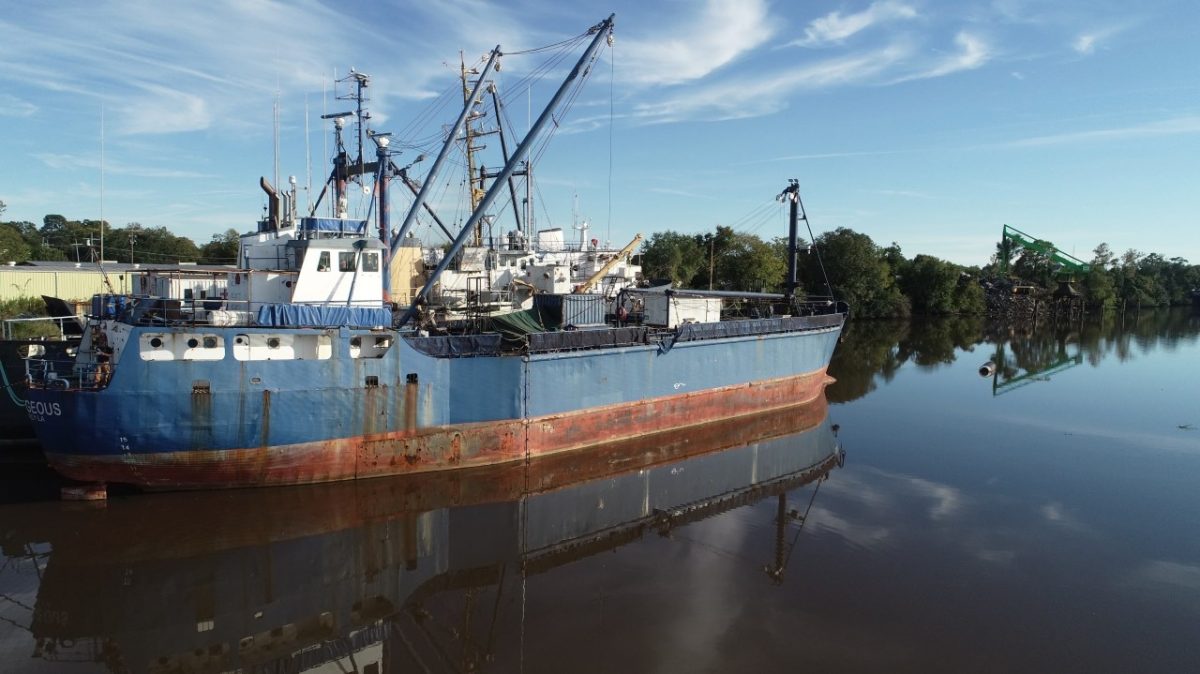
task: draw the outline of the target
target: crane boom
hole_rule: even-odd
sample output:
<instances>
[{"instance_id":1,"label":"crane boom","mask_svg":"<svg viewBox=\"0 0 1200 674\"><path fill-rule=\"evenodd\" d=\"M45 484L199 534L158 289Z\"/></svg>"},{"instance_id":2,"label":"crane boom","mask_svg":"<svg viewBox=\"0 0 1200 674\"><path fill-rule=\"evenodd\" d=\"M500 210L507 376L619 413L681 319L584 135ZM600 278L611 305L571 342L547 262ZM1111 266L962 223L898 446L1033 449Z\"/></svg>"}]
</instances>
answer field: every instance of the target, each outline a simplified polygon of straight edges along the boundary
<instances>
[{"instance_id":1,"label":"crane boom","mask_svg":"<svg viewBox=\"0 0 1200 674\"><path fill-rule=\"evenodd\" d=\"M1059 271L1069 275L1080 274L1087 274L1090 270L1090 265L1075 257L1060 250L1051 242L1044 240L1038 239L1020 230L1006 224L1002 231L1002 253L998 261L1001 273L1007 273L1008 261L1010 254L1010 245L1015 244L1023 249L1046 255L1051 261L1059 266Z\"/></svg>"},{"instance_id":2,"label":"crane boom","mask_svg":"<svg viewBox=\"0 0 1200 674\"><path fill-rule=\"evenodd\" d=\"M594 274L588 279L576 287L574 292L579 293L586 293L615 266L632 252L643 239L643 235L639 232L621 251L606 263Z\"/></svg>"}]
</instances>

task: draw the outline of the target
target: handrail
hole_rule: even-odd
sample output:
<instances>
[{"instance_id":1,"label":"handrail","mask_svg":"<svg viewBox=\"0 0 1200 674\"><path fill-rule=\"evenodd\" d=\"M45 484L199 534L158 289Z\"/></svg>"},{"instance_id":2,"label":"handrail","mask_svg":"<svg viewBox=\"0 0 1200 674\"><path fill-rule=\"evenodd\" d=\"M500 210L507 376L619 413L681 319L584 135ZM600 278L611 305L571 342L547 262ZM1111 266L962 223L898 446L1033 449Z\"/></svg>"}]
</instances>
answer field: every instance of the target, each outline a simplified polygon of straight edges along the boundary
<instances>
[{"instance_id":1,"label":"handrail","mask_svg":"<svg viewBox=\"0 0 1200 674\"><path fill-rule=\"evenodd\" d=\"M78 321L80 318L73 316L47 316L43 317L14 318L4 320L1 334L4 340L19 339L13 335L13 328L20 324L54 323L59 332L59 341L66 341L65 326L65 321Z\"/></svg>"}]
</instances>

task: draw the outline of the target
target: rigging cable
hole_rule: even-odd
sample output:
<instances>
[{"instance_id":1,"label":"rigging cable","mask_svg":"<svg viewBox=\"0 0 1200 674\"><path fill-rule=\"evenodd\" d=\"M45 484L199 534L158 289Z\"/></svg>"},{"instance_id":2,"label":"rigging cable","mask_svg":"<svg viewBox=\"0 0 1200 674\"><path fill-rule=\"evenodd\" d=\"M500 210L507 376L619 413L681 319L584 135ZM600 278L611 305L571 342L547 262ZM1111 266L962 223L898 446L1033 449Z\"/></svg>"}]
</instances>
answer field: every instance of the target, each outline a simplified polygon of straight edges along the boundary
<instances>
[{"instance_id":1,"label":"rigging cable","mask_svg":"<svg viewBox=\"0 0 1200 674\"><path fill-rule=\"evenodd\" d=\"M803 219L810 237L810 241L818 262L819 267L831 300L836 301L820 252L820 247L816 245L809 220L798 189L795 194L800 211L800 215Z\"/></svg>"},{"instance_id":2,"label":"rigging cable","mask_svg":"<svg viewBox=\"0 0 1200 674\"><path fill-rule=\"evenodd\" d=\"M609 108L609 126L608 143L609 147L608 176L608 220L606 230L606 245L612 245L611 229L613 217L612 210L612 204L614 156L614 91L615 69L615 52L610 35L609 49L610 73Z\"/></svg>"},{"instance_id":3,"label":"rigging cable","mask_svg":"<svg viewBox=\"0 0 1200 674\"><path fill-rule=\"evenodd\" d=\"M519 55L537 53L551 50L557 48L565 48L565 46L578 42L590 36L594 33L590 30L578 35L552 44L520 51L510 52L509 55Z\"/></svg>"}]
</instances>

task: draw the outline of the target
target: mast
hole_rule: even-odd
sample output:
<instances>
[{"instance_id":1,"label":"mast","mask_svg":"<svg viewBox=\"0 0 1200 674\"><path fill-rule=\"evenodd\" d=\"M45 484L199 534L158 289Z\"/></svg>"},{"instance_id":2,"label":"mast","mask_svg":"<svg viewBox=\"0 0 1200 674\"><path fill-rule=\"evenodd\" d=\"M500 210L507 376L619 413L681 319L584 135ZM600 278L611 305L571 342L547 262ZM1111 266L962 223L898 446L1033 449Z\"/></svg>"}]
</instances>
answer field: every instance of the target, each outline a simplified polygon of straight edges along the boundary
<instances>
[{"instance_id":1,"label":"mast","mask_svg":"<svg viewBox=\"0 0 1200 674\"><path fill-rule=\"evenodd\" d=\"M391 240L391 253L394 255L414 221L424 202L449 152L450 148L460 132L477 96L485 77L500 55L500 47L498 44L492 51L488 60L473 90L467 100L447 139L429 172L419 193L410 207L407 215L400 228Z\"/></svg>"},{"instance_id":2,"label":"mast","mask_svg":"<svg viewBox=\"0 0 1200 674\"><path fill-rule=\"evenodd\" d=\"M506 184L518 164L527 154L542 129L551 118L553 113L573 82L579 77L585 66L591 61L603 40L610 39L615 13L588 31L596 36L556 92L528 133L491 186L433 273L418 293L412 304L398 322L397 327L401 327L414 317L419 307L427 298L432 287L442 272L446 269L462 247L467 237L481 221L483 214ZM498 54L499 48L492 54ZM482 76L476 90L482 82ZM444 145L443 154L447 151Z\"/></svg>"},{"instance_id":3,"label":"mast","mask_svg":"<svg viewBox=\"0 0 1200 674\"><path fill-rule=\"evenodd\" d=\"M797 249L799 201L799 188L797 179L790 179L787 187L778 197L781 201L786 200L789 204L788 269L784 295L786 302L790 305L794 299L795 291L798 286L797 277Z\"/></svg>"},{"instance_id":4,"label":"mast","mask_svg":"<svg viewBox=\"0 0 1200 674\"><path fill-rule=\"evenodd\" d=\"M378 228L379 238L386 248L383 253L382 278L383 301L390 301L390 259L388 255L390 216L388 196L388 191L391 175L391 163L387 149L390 142L390 133L370 135L376 144L376 162L377 166L376 187L378 202Z\"/></svg>"},{"instance_id":5,"label":"mast","mask_svg":"<svg viewBox=\"0 0 1200 674\"><path fill-rule=\"evenodd\" d=\"M484 195L483 184L484 179L481 172L476 172L475 161L475 153L479 148L474 145L474 140L478 135L475 130L474 121L479 115L472 111L466 118L464 124L465 152L467 164L468 189L472 212L477 208ZM464 106L473 106L475 94L478 90L478 83L474 90L468 89L468 74L478 74L473 68L469 71L466 67L462 52L460 50L460 74ZM477 227L475 233L473 245L481 245L481 229ZM482 83L483 75L479 75Z\"/></svg>"}]
</instances>

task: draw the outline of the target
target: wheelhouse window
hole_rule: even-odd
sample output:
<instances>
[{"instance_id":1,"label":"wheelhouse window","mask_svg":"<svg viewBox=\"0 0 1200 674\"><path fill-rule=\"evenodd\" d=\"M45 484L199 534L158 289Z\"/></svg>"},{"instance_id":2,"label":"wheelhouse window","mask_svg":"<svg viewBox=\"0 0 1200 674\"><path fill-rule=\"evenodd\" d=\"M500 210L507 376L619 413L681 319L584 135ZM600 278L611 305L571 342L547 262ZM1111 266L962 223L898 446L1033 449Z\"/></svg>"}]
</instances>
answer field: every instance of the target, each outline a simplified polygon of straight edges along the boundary
<instances>
[{"instance_id":1,"label":"wheelhouse window","mask_svg":"<svg viewBox=\"0 0 1200 674\"><path fill-rule=\"evenodd\" d=\"M330 251L321 251L318 261L318 271L329 271L331 268L330 255Z\"/></svg>"},{"instance_id":2,"label":"wheelhouse window","mask_svg":"<svg viewBox=\"0 0 1200 674\"><path fill-rule=\"evenodd\" d=\"M362 271L367 272L379 272L379 254L376 252L368 252L363 255Z\"/></svg>"},{"instance_id":3,"label":"wheelhouse window","mask_svg":"<svg viewBox=\"0 0 1200 674\"><path fill-rule=\"evenodd\" d=\"M339 262L339 271L344 272L353 272L355 269L355 253L351 252L339 252L338 256Z\"/></svg>"}]
</instances>

